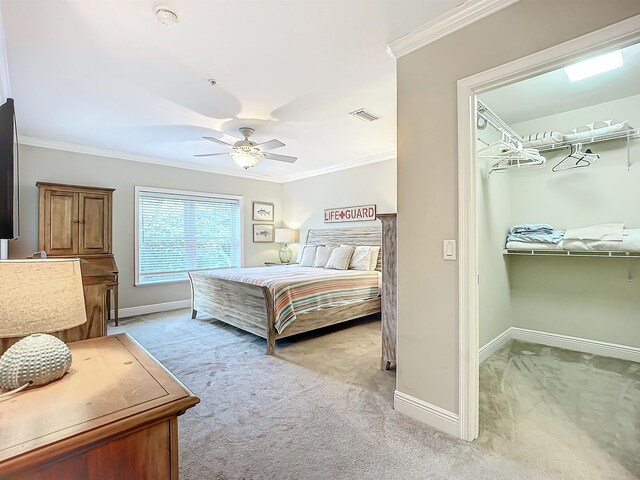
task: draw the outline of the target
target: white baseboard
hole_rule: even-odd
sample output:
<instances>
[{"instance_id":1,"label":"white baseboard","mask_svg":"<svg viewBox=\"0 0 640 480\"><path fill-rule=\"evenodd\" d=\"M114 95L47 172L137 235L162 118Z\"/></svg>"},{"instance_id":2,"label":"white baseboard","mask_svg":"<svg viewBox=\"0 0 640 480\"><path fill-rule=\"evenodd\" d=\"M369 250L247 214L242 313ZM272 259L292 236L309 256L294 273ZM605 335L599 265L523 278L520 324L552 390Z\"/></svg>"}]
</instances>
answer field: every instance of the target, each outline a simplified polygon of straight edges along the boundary
<instances>
[{"instance_id":1,"label":"white baseboard","mask_svg":"<svg viewBox=\"0 0 640 480\"><path fill-rule=\"evenodd\" d=\"M119 318L125 318L140 315L173 310L190 307L190 300L179 300L181 301L176 301L132 307L122 308L118 310L119 314ZM111 314L111 318L114 318L114 312L112 309Z\"/></svg>"},{"instance_id":2,"label":"white baseboard","mask_svg":"<svg viewBox=\"0 0 640 480\"><path fill-rule=\"evenodd\" d=\"M517 327L511 327L480 348L479 356L481 363L492 355L511 340L517 340L549 346L607 357L621 359L640 363L640 348L629 346L558 334L525 329Z\"/></svg>"},{"instance_id":3,"label":"white baseboard","mask_svg":"<svg viewBox=\"0 0 640 480\"><path fill-rule=\"evenodd\" d=\"M555 347L608 357L621 359L636 362L640 362L640 348L569 336L525 329L515 327L511 327L511 336L513 339Z\"/></svg>"},{"instance_id":4,"label":"white baseboard","mask_svg":"<svg viewBox=\"0 0 640 480\"><path fill-rule=\"evenodd\" d=\"M494 354L510 341L512 338L512 328L510 327L480 348L479 353L479 362L482 363L488 358Z\"/></svg>"},{"instance_id":5,"label":"white baseboard","mask_svg":"<svg viewBox=\"0 0 640 480\"><path fill-rule=\"evenodd\" d=\"M451 412L440 407L430 404L408 394L395 390L394 395L394 409L408 416L453 436L458 437L459 433L459 419L458 415Z\"/></svg>"}]
</instances>

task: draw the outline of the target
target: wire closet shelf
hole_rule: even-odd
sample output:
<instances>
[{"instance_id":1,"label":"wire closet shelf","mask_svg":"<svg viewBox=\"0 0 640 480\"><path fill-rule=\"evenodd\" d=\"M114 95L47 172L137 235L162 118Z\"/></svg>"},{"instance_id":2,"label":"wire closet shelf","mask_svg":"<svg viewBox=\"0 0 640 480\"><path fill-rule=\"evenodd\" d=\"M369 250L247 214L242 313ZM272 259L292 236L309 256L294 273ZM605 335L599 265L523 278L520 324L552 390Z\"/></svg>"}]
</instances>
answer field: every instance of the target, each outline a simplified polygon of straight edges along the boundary
<instances>
[{"instance_id":1,"label":"wire closet shelf","mask_svg":"<svg viewBox=\"0 0 640 480\"><path fill-rule=\"evenodd\" d=\"M504 172L519 169L527 169L544 167L546 163L545 157L541 156L537 149L527 148L523 147L523 138L512 129L496 114L488 107L478 100L477 103L477 128L480 130L490 125L501 134L501 139L490 144L485 143L486 147L478 150L478 158L498 160L491 165L489 173L498 172Z\"/></svg>"},{"instance_id":2,"label":"wire closet shelf","mask_svg":"<svg viewBox=\"0 0 640 480\"><path fill-rule=\"evenodd\" d=\"M545 256L566 257L583 257L606 258L625 258L629 259L634 258L640 258L640 252L612 251L578 251L556 250L534 250L514 249L510 249L503 249L503 255Z\"/></svg>"}]
</instances>

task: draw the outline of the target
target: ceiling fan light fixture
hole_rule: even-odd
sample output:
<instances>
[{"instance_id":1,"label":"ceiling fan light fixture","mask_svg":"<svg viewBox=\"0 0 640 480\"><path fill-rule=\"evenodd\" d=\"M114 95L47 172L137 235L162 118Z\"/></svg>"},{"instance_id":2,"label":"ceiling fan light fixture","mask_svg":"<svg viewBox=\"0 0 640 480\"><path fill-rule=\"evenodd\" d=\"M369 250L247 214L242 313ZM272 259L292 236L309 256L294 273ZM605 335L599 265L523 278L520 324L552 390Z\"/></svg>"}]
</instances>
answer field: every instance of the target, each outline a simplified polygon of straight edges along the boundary
<instances>
[{"instance_id":1,"label":"ceiling fan light fixture","mask_svg":"<svg viewBox=\"0 0 640 480\"><path fill-rule=\"evenodd\" d=\"M237 165L246 170L256 165L259 161L262 156L255 155L248 152L240 151L234 151L230 154Z\"/></svg>"}]
</instances>

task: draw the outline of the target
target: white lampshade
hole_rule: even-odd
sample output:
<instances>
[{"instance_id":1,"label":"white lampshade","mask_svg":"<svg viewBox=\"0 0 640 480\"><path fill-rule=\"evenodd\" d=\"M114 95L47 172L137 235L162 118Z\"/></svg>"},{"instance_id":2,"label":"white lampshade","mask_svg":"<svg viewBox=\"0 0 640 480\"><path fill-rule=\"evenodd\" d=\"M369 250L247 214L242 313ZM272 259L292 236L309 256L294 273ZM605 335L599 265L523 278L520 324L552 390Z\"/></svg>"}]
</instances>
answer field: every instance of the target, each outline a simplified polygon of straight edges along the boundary
<instances>
[{"instance_id":1,"label":"white lampshade","mask_svg":"<svg viewBox=\"0 0 640 480\"><path fill-rule=\"evenodd\" d=\"M275 231L275 242L284 243L294 243L298 241L299 230L280 228L276 228Z\"/></svg>"},{"instance_id":2,"label":"white lampshade","mask_svg":"<svg viewBox=\"0 0 640 480\"><path fill-rule=\"evenodd\" d=\"M245 152L241 152L235 151L231 153L233 159L238 165L246 170L247 169L256 165L260 159L260 156L255 155Z\"/></svg>"},{"instance_id":3,"label":"white lampshade","mask_svg":"<svg viewBox=\"0 0 640 480\"><path fill-rule=\"evenodd\" d=\"M18 337L38 333L53 332L70 328L83 324L87 321L85 306L80 263L79 259L0 260L0 337Z\"/></svg>"}]
</instances>

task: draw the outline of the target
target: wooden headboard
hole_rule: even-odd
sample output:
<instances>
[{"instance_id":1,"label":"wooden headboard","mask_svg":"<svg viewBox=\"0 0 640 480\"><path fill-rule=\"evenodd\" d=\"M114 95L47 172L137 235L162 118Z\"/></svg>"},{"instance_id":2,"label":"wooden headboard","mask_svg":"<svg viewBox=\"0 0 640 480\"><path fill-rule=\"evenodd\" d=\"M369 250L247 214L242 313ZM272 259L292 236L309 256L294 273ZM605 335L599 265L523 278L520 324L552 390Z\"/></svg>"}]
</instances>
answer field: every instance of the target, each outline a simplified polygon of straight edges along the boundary
<instances>
[{"instance_id":1,"label":"wooden headboard","mask_svg":"<svg viewBox=\"0 0 640 480\"><path fill-rule=\"evenodd\" d=\"M369 227L339 228L315 229L308 229L306 245L336 245L343 244L357 246L382 246L382 236L381 225ZM376 270L380 271L381 267L382 251L380 251Z\"/></svg>"}]
</instances>

